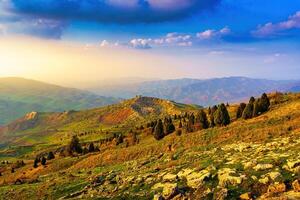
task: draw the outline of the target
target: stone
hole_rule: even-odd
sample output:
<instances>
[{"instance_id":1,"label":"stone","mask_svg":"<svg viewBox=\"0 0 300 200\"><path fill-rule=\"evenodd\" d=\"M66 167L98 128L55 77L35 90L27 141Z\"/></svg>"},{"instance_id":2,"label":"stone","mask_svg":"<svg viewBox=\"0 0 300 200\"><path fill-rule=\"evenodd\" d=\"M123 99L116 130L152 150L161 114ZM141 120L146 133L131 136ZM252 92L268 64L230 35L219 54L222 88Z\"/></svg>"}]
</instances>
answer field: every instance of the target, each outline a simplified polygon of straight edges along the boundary
<instances>
[{"instance_id":1,"label":"stone","mask_svg":"<svg viewBox=\"0 0 300 200\"><path fill-rule=\"evenodd\" d=\"M252 168L257 171L261 171L269 169L272 169L273 167L273 165L271 164L258 164L254 167Z\"/></svg>"},{"instance_id":2,"label":"stone","mask_svg":"<svg viewBox=\"0 0 300 200\"><path fill-rule=\"evenodd\" d=\"M266 177L263 177L258 180L258 182L262 183L263 184L268 184L269 183L269 179L266 175Z\"/></svg>"},{"instance_id":3,"label":"stone","mask_svg":"<svg viewBox=\"0 0 300 200\"><path fill-rule=\"evenodd\" d=\"M242 183L242 178L239 176L232 175L237 173L236 172L234 169L226 168L224 168L218 171L219 186L225 187L229 185L236 186Z\"/></svg>"},{"instance_id":4,"label":"stone","mask_svg":"<svg viewBox=\"0 0 300 200\"><path fill-rule=\"evenodd\" d=\"M251 200L252 198L251 197L251 193L247 192L248 193L245 193L239 196L241 197L238 197L242 200Z\"/></svg>"},{"instance_id":5,"label":"stone","mask_svg":"<svg viewBox=\"0 0 300 200\"><path fill-rule=\"evenodd\" d=\"M244 169L246 170L247 169L254 168L252 167L256 166L257 162L256 164L256 161L248 161L250 162L246 162L244 165Z\"/></svg>"},{"instance_id":6,"label":"stone","mask_svg":"<svg viewBox=\"0 0 300 200\"><path fill-rule=\"evenodd\" d=\"M178 172L177 176L181 179L184 178L189 175L193 172L194 172L194 170L187 168L188 169L184 169L179 172Z\"/></svg>"},{"instance_id":7,"label":"stone","mask_svg":"<svg viewBox=\"0 0 300 200\"><path fill-rule=\"evenodd\" d=\"M216 197L215 200L225 200L228 195L228 190L226 188L222 188L221 190L216 193Z\"/></svg>"},{"instance_id":8,"label":"stone","mask_svg":"<svg viewBox=\"0 0 300 200\"><path fill-rule=\"evenodd\" d=\"M268 173L268 176L274 181L279 177L281 177L281 174L278 172L272 172Z\"/></svg>"},{"instance_id":9,"label":"stone","mask_svg":"<svg viewBox=\"0 0 300 200\"><path fill-rule=\"evenodd\" d=\"M211 174L210 173L208 170L203 170L199 172L194 172L192 173L187 176L186 177L187 181L187 185L192 188L197 188L201 185L202 185L205 179L210 177Z\"/></svg>"},{"instance_id":10,"label":"stone","mask_svg":"<svg viewBox=\"0 0 300 200\"><path fill-rule=\"evenodd\" d=\"M295 180L294 182L293 180L292 186L294 191L296 192L300 192L300 181L299 180Z\"/></svg>"},{"instance_id":11,"label":"stone","mask_svg":"<svg viewBox=\"0 0 300 200\"><path fill-rule=\"evenodd\" d=\"M287 161L287 166L291 169L295 168L296 167L300 166L300 160L296 160L292 161Z\"/></svg>"},{"instance_id":12,"label":"stone","mask_svg":"<svg viewBox=\"0 0 300 200\"><path fill-rule=\"evenodd\" d=\"M175 174L171 174L169 173L163 176L163 181L172 181L170 182L175 181L177 180L177 175Z\"/></svg>"},{"instance_id":13,"label":"stone","mask_svg":"<svg viewBox=\"0 0 300 200\"><path fill-rule=\"evenodd\" d=\"M170 199L177 195L178 193L179 195L179 190L177 185L176 183L172 184L171 183L169 184L165 184L163 190L163 197L167 198L165 199Z\"/></svg>"},{"instance_id":14,"label":"stone","mask_svg":"<svg viewBox=\"0 0 300 200\"><path fill-rule=\"evenodd\" d=\"M279 183L271 185L268 187L268 193L282 193L286 191L286 185L283 183Z\"/></svg>"},{"instance_id":15,"label":"stone","mask_svg":"<svg viewBox=\"0 0 300 200\"><path fill-rule=\"evenodd\" d=\"M155 194L157 195L154 195L153 200L164 200L163 196L159 194Z\"/></svg>"}]
</instances>

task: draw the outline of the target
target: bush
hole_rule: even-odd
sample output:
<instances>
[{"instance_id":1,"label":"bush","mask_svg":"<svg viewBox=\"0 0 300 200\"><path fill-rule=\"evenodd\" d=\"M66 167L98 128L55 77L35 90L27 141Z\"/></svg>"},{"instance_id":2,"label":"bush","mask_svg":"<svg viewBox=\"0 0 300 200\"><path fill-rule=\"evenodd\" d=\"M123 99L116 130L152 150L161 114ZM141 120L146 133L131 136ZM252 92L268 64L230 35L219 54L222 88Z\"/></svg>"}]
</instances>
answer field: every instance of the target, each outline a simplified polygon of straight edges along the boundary
<instances>
[{"instance_id":1,"label":"bush","mask_svg":"<svg viewBox=\"0 0 300 200\"><path fill-rule=\"evenodd\" d=\"M92 143L89 144L88 152L94 152L95 150L94 144Z\"/></svg>"},{"instance_id":2,"label":"bush","mask_svg":"<svg viewBox=\"0 0 300 200\"><path fill-rule=\"evenodd\" d=\"M76 136L73 136L70 143L68 147L68 152L69 154L73 154L73 152L80 153L82 153L82 148L79 142L79 138L75 135Z\"/></svg>"},{"instance_id":3,"label":"bush","mask_svg":"<svg viewBox=\"0 0 300 200\"><path fill-rule=\"evenodd\" d=\"M38 167L39 159L37 157L34 161L34 163L33 167L36 168Z\"/></svg>"},{"instance_id":4,"label":"bush","mask_svg":"<svg viewBox=\"0 0 300 200\"><path fill-rule=\"evenodd\" d=\"M45 166L47 161L45 157L42 157L41 162L42 165Z\"/></svg>"}]
</instances>

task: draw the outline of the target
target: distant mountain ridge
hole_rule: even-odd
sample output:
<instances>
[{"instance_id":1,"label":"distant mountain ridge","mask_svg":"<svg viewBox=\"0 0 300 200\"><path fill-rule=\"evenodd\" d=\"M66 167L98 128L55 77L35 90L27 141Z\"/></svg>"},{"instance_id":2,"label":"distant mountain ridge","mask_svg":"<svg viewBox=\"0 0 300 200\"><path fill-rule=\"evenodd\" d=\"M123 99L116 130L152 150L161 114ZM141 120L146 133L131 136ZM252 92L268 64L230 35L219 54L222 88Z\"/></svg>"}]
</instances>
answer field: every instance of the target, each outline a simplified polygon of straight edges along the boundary
<instances>
[{"instance_id":1,"label":"distant mountain ridge","mask_svg":"<svg viewBox=\"0 0 300 200\"><path fill-rule=\"evenodd\" d=\"M27 113L34 111L43 112L51 112L69 110L75 110L93 108L118 102L120 99L108 97L99 96L90 92L76 89L62 87L37 81L21 78L11 77L9 78L0 78L0 125L2 125L23 116Z\"/></svg>"},{"instance_id":2,"label":"distant mountain ridge","mask_svg":"<svg viewBox=\"0 0 300 200\"><path fill-rule=\"evenodd\" d=\"M159 98L167 99L182 103L195 104L206 106L217 104L221 102L236 102L247 99L250 96L257 96L264 92L282 91L284 92L288 91L295 92L299 91L300 83L299 81L287 80L278 80L256 79L241 77L226 77L224 78L216 78L203 80L199 79L177 79L169 80L149 81L137 84L123 85L119 85L108 87L95 87L88 89L91 91L108 96L111 96L123 98L130 98L136 95L151 96Z\"/></svg>"}]
</instances>

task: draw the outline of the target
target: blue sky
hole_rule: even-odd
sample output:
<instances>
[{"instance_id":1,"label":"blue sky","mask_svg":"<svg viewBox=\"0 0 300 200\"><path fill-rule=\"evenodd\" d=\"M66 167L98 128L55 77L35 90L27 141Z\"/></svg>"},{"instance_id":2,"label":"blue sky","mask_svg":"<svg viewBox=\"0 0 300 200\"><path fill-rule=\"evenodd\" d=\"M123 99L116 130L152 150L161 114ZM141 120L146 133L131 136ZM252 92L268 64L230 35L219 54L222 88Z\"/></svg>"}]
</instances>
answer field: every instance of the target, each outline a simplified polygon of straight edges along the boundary
<instances>
[{"instance_id":1,"label":"blue sky","mask_svg":"<svg viewBox=\"0 0 300 200\"><path fill-rule=\"evenodd\" d=\"M165 74L166 78L189 76L203 77L229 75L241 75L279 79L300 78L300 73L294 73L300 70L299 62L300 42L300 1L294 0L201 0L71 0L0 0L0 36L23 36L61 42L75 42L99 48L120 48L124 51L128 50L145 51L167 57L176 57L181 56L187 58L182 60L188 70L196 70L196 73L187 73L172 75ZM209 72L207 76L202 74L204 65L216 72ZM271 68L275 70L270 74L264 74ZM205 61L196 59L200 55Z\"/></svg>"}]
</instances>

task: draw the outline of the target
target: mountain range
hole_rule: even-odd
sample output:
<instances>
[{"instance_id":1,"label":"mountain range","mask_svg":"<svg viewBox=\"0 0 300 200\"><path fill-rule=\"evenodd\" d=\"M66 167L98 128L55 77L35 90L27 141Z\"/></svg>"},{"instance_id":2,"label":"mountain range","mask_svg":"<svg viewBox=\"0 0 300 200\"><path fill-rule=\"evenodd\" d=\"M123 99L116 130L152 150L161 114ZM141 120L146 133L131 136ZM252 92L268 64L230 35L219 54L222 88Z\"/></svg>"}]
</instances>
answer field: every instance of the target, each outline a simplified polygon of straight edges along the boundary
<instances>
[{"instance_id":1,"label":"mountain range","mask_svg":"<svg viewBox=\"0 0 300 200\"><path fill-rule=\"evenodd\" d=\"M29 112L35 111L39 111L41 112L45 111L52 112L56 111L73 110L85 109L97 107L106 105L118 102L120 100L116 98L105 97L94 94L90 92L76 89L62 87L37 81L20 78L12 77L14 78L0 78L0 125L5 124L22 116Z\"/></svg>"},{"instance_id":2,"label":"mountain range","mask_svg":"<svg viewBox=\"0 0 300 200\"><path fill-rule=\"evenodd\" d=\"M148 81L132 84L100 85L96 85L87 89L101 95L122 98L131 98L136 95L151 96L159 98L167 99L183 103L196 104L204 106L208 106L224 102L238 102L246 99L250 96L257 96L264 92L282 91L283 92L296 92L300 91L300 81L292 80L275 80L257 79L242 77L227 77L223 78L216 78L203 80L199 79L186 79L160 80Z\"/></svg>"}]
</instances>

